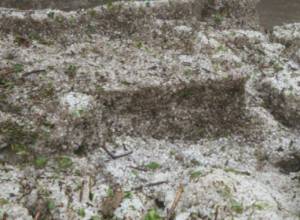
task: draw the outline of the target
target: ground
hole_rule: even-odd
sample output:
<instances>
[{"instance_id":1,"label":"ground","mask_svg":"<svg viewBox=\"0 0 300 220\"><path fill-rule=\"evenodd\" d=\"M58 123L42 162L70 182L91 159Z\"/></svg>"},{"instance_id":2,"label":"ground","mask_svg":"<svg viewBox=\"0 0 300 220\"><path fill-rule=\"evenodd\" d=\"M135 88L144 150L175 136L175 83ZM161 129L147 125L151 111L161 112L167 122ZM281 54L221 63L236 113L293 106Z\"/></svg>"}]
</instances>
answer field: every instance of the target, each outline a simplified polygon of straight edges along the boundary
<instances>
[{"instance_id":1,"label":"ground","mask_svg":"<svg viewBox=\"0 0 300 220\"><path fill-rule=\"evenodd\" d=\"M290 24L276 27L266 34L257 23L255 11L255 1L246 0L214 1L187 1L167 1L116 3L85 10L66 12L55 10L20 11L0 9L0 161L0 213L3 219L143 219L147 220L168 219L184 220L189 219L300 219L300 140L299 135L300 113L300 24Z\"/></svg>"}]
</instances>

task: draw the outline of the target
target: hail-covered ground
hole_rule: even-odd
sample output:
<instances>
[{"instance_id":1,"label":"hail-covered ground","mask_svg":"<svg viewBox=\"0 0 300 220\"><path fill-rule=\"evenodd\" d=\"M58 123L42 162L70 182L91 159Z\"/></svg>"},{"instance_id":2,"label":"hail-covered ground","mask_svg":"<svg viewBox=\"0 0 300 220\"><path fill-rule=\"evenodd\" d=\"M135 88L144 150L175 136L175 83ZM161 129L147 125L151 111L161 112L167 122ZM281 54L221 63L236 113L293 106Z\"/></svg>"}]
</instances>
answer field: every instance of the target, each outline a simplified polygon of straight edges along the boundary
<instances>
[{"instance_id":1,"label":"hail-covered ground","mask_svg":"<svg viewBox=\"0 0 300 220\"><path fill-rule=\"evenodd\" d=\"M114 3L90 9L67 12L56 10L19 11L11 9L0 8L0 218L8 220L50 219L65 220L85 219L90 220L103 219L148 220L169 219L184 220L204 219L219 220L228 219L297 220L300 216L300 24L289 24L275 28L267 33L263 32L257 23L255 11L255 2L250 0L187 1L170 1Z\"/></svg>"}]
</instances>

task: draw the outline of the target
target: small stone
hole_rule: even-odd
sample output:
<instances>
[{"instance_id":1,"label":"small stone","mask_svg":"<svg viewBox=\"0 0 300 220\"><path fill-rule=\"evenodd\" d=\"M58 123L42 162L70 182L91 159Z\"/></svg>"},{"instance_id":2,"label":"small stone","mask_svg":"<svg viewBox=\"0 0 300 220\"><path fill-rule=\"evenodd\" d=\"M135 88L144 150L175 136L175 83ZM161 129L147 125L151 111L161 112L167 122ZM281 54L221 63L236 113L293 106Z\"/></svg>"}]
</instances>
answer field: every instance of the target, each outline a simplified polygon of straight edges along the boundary
<instances>
[{"instance_id":1,"label":"small stone","mask_svg":"<svg viewBox=\"0 0 300 220\"><path fill-rule=\"evenodd\" d=\"M83 112L84 112L91 108L93 104L93 97L85 94L75 92L71 92L66 94L61 98L61 105L65 107L69 110L70 113Z\"/></svg>"}]
</instances>

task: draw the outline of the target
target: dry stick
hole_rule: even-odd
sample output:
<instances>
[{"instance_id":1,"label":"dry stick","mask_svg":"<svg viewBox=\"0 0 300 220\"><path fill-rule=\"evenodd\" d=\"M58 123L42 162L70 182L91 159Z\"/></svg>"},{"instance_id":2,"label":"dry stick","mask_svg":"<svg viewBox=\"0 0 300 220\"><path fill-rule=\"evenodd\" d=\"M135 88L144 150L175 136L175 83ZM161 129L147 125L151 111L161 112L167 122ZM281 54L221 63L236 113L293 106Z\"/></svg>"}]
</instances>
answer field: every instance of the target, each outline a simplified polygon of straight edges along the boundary
<instances>
[{"instance_id":1,"label":"dry stick","mask_svg":"<svg viewBox=\"0 0 300 220\"><path fill-rule=\"evenodd\" d=\"M8 214L5 212L3 215L2 220L7 220L8 218Z\"/></svg>"},{"instance_id":2,"label":"dry stick","mask_svg":"<svg viewBox=\"0 0 300 220\"><path fill-rule=\"evenodd\" d=\"M82 202L83 194L84 186L85 182L83 179L81 186L79 198L80 202Z\"/></svg>"},{"instance_id":3,"label":"dry stick","mask_svg":"<svg viewBox=\"0 0 300 220\"><path fill-rule=\"evenodd\" d=\"M146 187L151 187L163 184L166 184L170 181L161 181L157 182L151 183L144 185L143 185L133 188L133 190L140 190Z\"/></svg>"},{"instance_id":4,"label":"dry stick","mask_svg":"<svg viewBox=\"0 0 300 220\"><path fill-rule=\"evenodd\" d=\"M176 208L178 204L180 199L181 199L182 194L184 191L184 189L183 184L180 184L177 190L175 198L172 204L170 209L168 211L167 218L165 219L170 220L173 218L175 211Z\"/></svg>"},{"instance_id":5,"label":"dry stick","mask_svg":"<svg viewBox=\"0 0 300 220\"><path fill-rule=\"evenodd\" d=\"M41 214L40 211L38 211L35 216L34 219L35 220L39 220Z\"/></svg>"},{"instance_id":6,"label":"dry stick","mask_svg":"<svg viewBox=\"0 0 300 220\"><path fill-rule=\"evenodd\" d=\"M32 74L34 74L43 72L47 71L45 69L41 69L39 70L35 70L28 72L24 73L22 76L22 77L26 77Z\"/></svg>"},{"instance_id":7,"label":"dry stick","mask_svg":"<svg viewBox=\"0 0 300 220\"><path fill-rule=\"evenodd\" d=\"M88 188L89 190L89 200L92 201L93 200L93 196L92 191L93 181L91 176L89 176Z\"/></svg>"},{"instance_id":8,"label":"dry stick","mask_svg":"<svg viewBox=\"0 0 300 220\"><path fill-rule=\"evenodd\" d=\"M145 172L150 171L146 168L133 166L128 166L133 169L134 169Z\"/></svg>"},{"instance_id":9,"label":"dry stick","mask_svg":"<svg viewBox=\"0 0 300 220\"><path fill-rule=\"evenodd\" d=\"M107 146L102 146L101 148L113 159L115 160L116 159L127 156L133 153L133 151L130 151L126 153L118 155L115 155L109 151L106 147Z\"/></svg>"},{"instance_id":10,"label":"dry stick","mask_svg":"<svg viewBox=\"0 0 300 220\"><path fill-rule=\"evenodd\" d=\"M219 206L218 204L216 207L215 217L214 220L218 220Z\"/></svg>"}]
</instances>

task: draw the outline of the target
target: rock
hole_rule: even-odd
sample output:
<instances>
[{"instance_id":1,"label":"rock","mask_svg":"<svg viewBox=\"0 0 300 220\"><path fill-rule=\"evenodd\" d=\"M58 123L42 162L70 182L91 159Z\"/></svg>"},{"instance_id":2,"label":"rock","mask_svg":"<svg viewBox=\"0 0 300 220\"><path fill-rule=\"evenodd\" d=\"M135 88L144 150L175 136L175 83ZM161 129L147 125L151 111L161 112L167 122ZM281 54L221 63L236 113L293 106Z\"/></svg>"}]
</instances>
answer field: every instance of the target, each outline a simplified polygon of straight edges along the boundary
<instances>
[{"instance_id":1,"label":"rock","mask_svg":"<svg viewBox=\"0 0 300 220\"><path fill-rule=\"evenodd\" d=\"M300 74L299 70L292 70L284 69L276 74L276 75L271 77L267 77L261 81L261 85L260 87L263 92L262 96L264 97L265 103L268 107L273 115L285 125L294 127L299 128L300 122L300 91L299 87L300 79Z\"/></svg>"},{"instance_id":2,"label":"rock","mask_svg":"<svg viewBox=\"0 0 300 220\"><path fill-rule=\"evenodd\" d=\"M286 45L288 44L297 45L299 46L300 44L300 23L295 23L293 24L289 24L281 26L275 26L273 30L272 35L276 41L282 43Z\"/></svg>"},{"instance_id":3,"label":"rock","mask_svg":"<svg viewBox=\"0 0 300 220\"><path fill-rule=\"evenodd\" d=\"M68 109L71 114L75 114L79 112L83 112L87 111L92 107L93 99L92 97L81 93L70 92L70 93L65 94L61 99L61 104Z\"/></svg>"},{"instance_id":4,"label":"rock","mask_svg":"<svg viewBox=\"0 0 300 220\"><path fill-rule=\"evenodd\" d=\"M142 219L143 216L141 214L145 208L141 200L137 197L133 195L130 196L132 197L126 198L124 199L119 208L115 211L115 215L116 217L121 219L122 218L125 216L128 218L135 219Z\"/></svg>"},{"instance_id":5,"label":"rock","mask_svg":"<svg viewBox=\"0 0 300 220\"><path fill-rule=\"evenodd\" d=\"M29 215L28 210L21 206L17 204L10 204L8 205L4 205L1 209L0 217L9 220L33 220L32 216ZM6 218L2 216L6 215Z\"/></svg>"},{"instance_id":6,"label":"rock","mask_svg":"<svg viewBox=\"0 0 300 220\"><path fill-rule=\"evenodd\" d=\"M180 26L176 26L174 29L177 33L182 34L188 34L192 33L193 28L192 30L192 28L187 26L182 25Z\"/></svg>"},{"instance_id":7,"label":"rock","mask_svg":"<svg viewBox=\"0 0 300 220\"><path fill-rule=\"evenodd\" d=\"M214 36L207 36L202 32L198 32L196 40L196 47L198 51L202 52L206 50L212 49L216 49L222 45L215 39L214 40Z\"/></svg>"},{"instance_id":8,"label":"rock","mask_svg":"<svg viewBox=\"0 0 300 220\"><path fill-rule=\"evenodd\" d=\"M273 217L271 219L277 219L292 218L293 216L287 213L283 214L278 212L277 202L274 197L278 196L272 189L272 188L258 182L250 177L225 172L221 170L216 170L204 177L200 178L197 182L189 184L185 189L184 194L180 203L178 209L184 209L196 214L196 216L208 217L217 215L220 219L225 219L232 215L239 219L243 219L251 213L251 216L256 219Z\"/></svg>"}]
</instances>

